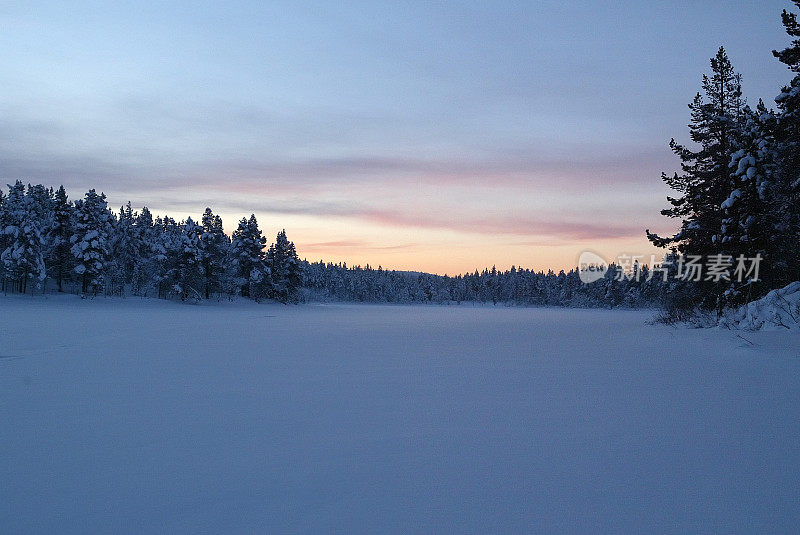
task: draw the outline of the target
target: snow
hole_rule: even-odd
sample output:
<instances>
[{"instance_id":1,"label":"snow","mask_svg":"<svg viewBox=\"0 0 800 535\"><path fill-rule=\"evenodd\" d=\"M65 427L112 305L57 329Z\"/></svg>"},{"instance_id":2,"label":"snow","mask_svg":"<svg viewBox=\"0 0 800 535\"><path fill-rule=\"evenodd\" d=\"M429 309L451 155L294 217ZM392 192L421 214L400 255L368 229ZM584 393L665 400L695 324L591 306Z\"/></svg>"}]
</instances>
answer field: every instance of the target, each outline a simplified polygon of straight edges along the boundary
<instances>
[{"instance_id":1,"label":"snow","mask_svg":"<svg viewBox=\"0 0 800 535\"><path fill-rule=\"evenodd\" d=\"M737 176L747 172L748 169L756 165L756 161L754 157L750 155L748 155L740 158L738 162L737 170L735 173Z\"/></svg>"},{"instance_id":2,"label":"snow","mask_svg":"<svg viewBox=\"0 0 800 535\"><path fill-rule=\"evenodd\" d=\"M726 328L750 330L765 330L800 329L800 282L794 282L783 288L770 291L767 295L726 314L721 319L719 323L721 327Z\"/></svg>"},{"instance_id":3,"label":"snow","mask_svg":"<svg viewBox=\"0 0 800 535\"><path fill-rule=\"evenodd\" d=\"M800 333L791 330L747 333L710 329L683 329L646 324L653 312L485 307L339 305L287 306L239 302L189 305L154 300L13 296L0 297L0 522L4 533L475 532L792 532L800 521L800 380Z\"/></svg>"},{"instance_id":4,"label":"snow","mask_svg":"<svg viewBox=\"0 0 800 535\"><path fill-rule=\"evenodd\" d=\"M722 203L721 207L723 210L727 209L731 207L735 204L736 199L741 197L741 189L735 189L726 200Z\"/></svg>"}]
</instances>

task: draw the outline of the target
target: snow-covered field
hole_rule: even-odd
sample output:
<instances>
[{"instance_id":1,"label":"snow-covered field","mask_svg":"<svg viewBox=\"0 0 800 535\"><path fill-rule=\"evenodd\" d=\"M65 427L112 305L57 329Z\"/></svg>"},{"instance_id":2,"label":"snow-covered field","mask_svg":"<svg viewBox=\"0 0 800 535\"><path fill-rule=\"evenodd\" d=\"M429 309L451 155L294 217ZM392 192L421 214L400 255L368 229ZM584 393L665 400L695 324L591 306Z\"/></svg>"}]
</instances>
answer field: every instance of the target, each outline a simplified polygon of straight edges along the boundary
<instances>
[{"instance_id":1,"label":"snow-covered field","mask_svg":"<svg viewBox=\"0 0 800 535\"><path fill-rule=\"evenodd\" d=\"M592 310L344 305L294 307L240 303L185 305L152 300L53 297L0 297L0 532L6 533L465 532L790 532L800 524L800 335L796 332L736 332L649 326L649 312Z\"/></svg>"}]
</instances>

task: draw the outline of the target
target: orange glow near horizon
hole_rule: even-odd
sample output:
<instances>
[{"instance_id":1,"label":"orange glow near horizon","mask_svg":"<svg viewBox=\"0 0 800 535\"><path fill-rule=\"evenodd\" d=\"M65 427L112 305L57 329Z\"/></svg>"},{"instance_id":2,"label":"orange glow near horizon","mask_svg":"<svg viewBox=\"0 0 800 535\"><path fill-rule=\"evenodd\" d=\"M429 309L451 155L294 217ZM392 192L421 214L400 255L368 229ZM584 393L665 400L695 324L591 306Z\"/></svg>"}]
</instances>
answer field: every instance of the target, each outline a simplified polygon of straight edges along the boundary
<instances>
[{"instance_id":1,"label":"orange glow near horizon","mask_svg":"<svg viewBox=\"0 0 800 535\"><path fill-rule=\"evenodd\" d=\"M599 239L559 239L551 237L496 235L447 229L435 229L377 223L350 217L323 217L306 215L262 214L256 213L260 228L270 244L281 229L285 229L290 240L294 242L300 257L309 261L343 262L350 266L380 266L385 269L455 275L473 272L494 266L504 271L514 266L540 271L573 269L581 252L590 250L599 254L611 263L621 254L642 255L641 264L651 264L651 254L658 262L666 251L653 247L646 239L643 227L640 236ZM251 214L218 212L223 219L225 231L230 235L235 229L238 220ZM199 218L199 214L151 207L154 216L166 213L177 219Z\"/></svg>"},{"instance_id":2,"label":"orange glow near horizon","mask_svg":"<svg viewBox=\"0 0 800 535\"><path fill-rule=\"evenodd\" d=\"M593 183L589 189L576 178L569 183L541 172L526 185L467 182L443 183L421 173L415 178L391 180L378 179L341 185L333 181L311 185L303 183L276 188L267 180L243 184L233 181L198 186L186 184L172 188L107 192L112 207L122 204L117 199L131 199L135 210L146 204L154 215L168 214L178 220L191 216L197 221L206 205L222 217L225 231L231 235L240 219L254 213L269 244L282 228L296 245L299 256L311 262L320 261L452 275L467 273L495 266L502 271L514 266L537 270L569 270L575 268L581 251L591 250L612 263L621 254L642 256L641 263L651 264L651 254L659 262L665 251L654 248L645 238L646 227L661 234L676 230L658 211L665 205L666 188L650 181L619 180Z\"/></svg>"}]
</instances>

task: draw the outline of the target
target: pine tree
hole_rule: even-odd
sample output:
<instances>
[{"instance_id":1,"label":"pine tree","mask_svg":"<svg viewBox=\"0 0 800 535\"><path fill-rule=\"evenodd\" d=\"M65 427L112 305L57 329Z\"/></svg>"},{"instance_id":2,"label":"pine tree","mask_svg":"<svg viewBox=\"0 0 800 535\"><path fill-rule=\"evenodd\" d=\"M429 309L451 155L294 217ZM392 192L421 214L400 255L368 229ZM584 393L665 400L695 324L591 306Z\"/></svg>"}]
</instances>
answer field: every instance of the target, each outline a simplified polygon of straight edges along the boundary
<instances>
[{"instance_id":1,"label":"pine tree","mask_svg":"<svg viewBox=\"0 0 800 535\"><path fill-rule=\"evenodd\" d=\"M132 278L132 291L134 295L147 296L149 291L154 289L157 285L156 279L158 270L158 263L156 250L159 237L152 214L145 205L139 213L135 214L133 243L137 249Z\"/></svg>"},{"instance_id":2,"label":"pine tree","mask_svg":"<svg viewBox=\"0 0 800 535\"><path fill-rule=\"evenodd\" d=\"M121 207L110 240L111 261L109 263L109 284L111 293L124 295L128 284L132 283L135 269L139 256L141 247L138 241L138 235L135 225L137 215L133 210L129 201L125 206Z\"/></svg>"},{"instance_id":3,"label":"pine tree","mask_svg":"<svg viewBox=\"0 0 800 535\"><path fill-rule=\"evenodd\" d=\"M96 295L104 286L104 274L109 253L109 236L112 230L113 216L107 207L105 194L98 195L95 190L91 189L86 193L85 198L75 203L76 219L75 232L71 239L72 244L71 251L76 260L76 266L74 270L81 279L81 293Z\"/></svg>"},{"instance_id":4,"label":"pine tree","mask_svg":"<svg viewBox=\"0 0 800 535\"><path fill-rule=\"evenodd\" d=\"M675 173L672 177L662 173L662 180L681 195L675 198L667 197L672 207L661 211L662 215L673 218L679 218L682 222L680 231L672 237L660 237L647 231L648 239L657 247L671 247L684 254L706 256L725 252L725 232L728 228L722 224L725 217L723 205L732 193L729 166L732 153L738 149L740 128L744 117L744 112L740 77L734 70L724 50L721 46L715 57L711 59L712 75L702 77L703 96L699 92L689 106L691 111L690 138L698 146L698 150L693 150L671 139L670 147L681 160L682 174ZM724 289L717 285L701 284L696 294L703 307L721 306L720 297Z\"/></svg>"},{"instance_id":5,"label":"pine tree","mask_svg":"<svg viewBox=\"0 0 800 535\"><path fill-rule=\"evenodd\" d=\"M267 254L267 263L272 273L272 296L277 300L285 303L298 301L298 291L302 284L300 262L293 242L289 241L284 229L277 234L275 243L271 245Z\"/></svg>"},{"instance_id":6,"label":"pine tree","mask_svg":"<svg viewBox=\"0 0 800 535\"><path fill-rule=\"evenodd\" d=\"M74 208L68 197L63 185L55 192L53 204L53 223L49 230L48 237L50 248L46 261L51 277L55 278L59 292L63 292L63 282L68 280L74 267L74 258L71 252L70 239L74 232L75 218Z\"/></svg>"},{"instance_id":7,"label":"pine tree","mask_svg":"<svg viewBox=\"0 0 800 535\"><path fill-rule=\"evenodd\" d=\"M12 224L10 212L12 205L9 204L9 199L15 186L8 185L10 195L6 196L0 189L0 255L8 247L11 242L11 232L6 233L6 229ZM0 279L2 282L2 291L6 292L11 282L8 274L5 269L4 263L0 260Z\"/></svg>"},{"instance_id":8,"label":"pine tree","mask_svg":"<svg viewBox=\"0 0 800 535\"><path fill-rule=\"evenodd\" d=\"M742 281L732 278L726 293L728 303L740 303L760 296L772 283L772 279L786 272L785 260L775 249L775 237L780 231L780 214L776 185L776 165L777 153L771 132L774 128L775 116L760 102L755 112L747 106L744 111L745 119L740 129L739 149L731 155L730 170L731 192L722 205L724 211L722 244L726 252L735 259L739 257L754 258L758 255L764 259L760 282Z\"/></svg>"},{"instance_id":9,"label":"pine tree","mask_svg":"<svg viewBox=\"0 0 800 535\"><path fill-rule=\"evenodd\" d=\"M32 281L37 284L42 284L46 276L44 257L45 239L41 228L46 209L39 194L39 190L29 187L27 195L23 183L17 180L14 186L10 186L9 195L4 203L3 216L3 230L5 247L0 254L5 276L14 281L17 292L26 293L28 288L28 282Z\"/></svg>"},{"instance_id":10,"label":"pine tree","mask_svg":"<svg viewBox=\"0 0 800 535\"><path fill-rule=\"evenodd\" d=\"M265 264L264 248L266 241L259 228L255 215L251 215L249 219L243 218L239 223L237 230L233 233L230 252L235 273L236 283L242 296L247 297L260 298L269 295L269 289L265 288L269 280L269 269Z\"/></svg>"},{"instance_id":11,"label":"pine tree","mask_svg":"<svg viewBox=\"0 0 800 535\"><path fill-rule=\"evenodd\" d=\"M213 213L210 208L206 208L202 218L202 233L200 239L200 260L205 276L204 296L208 300L211 294L222 290L225 271L225 262L228 248L230 244L228 237L224 232L221 218Z\"/></svg>"},{"instance_id":12,"label":"pine tree","mask_svg":"<svg viewBox=\"0 0 800 535\"><path fill-rule=\"evenodd\" d=\"M778 256L785 258L785 275L780 282L776 281L776 285L793 281L800 280L800 248L796 247L800 239L800 27L796 14L783 10L782 15L782 22L788 35L793 38L790 45L781 51L773 51L774 56L794 73L794 77L775 99L778 109L775 132L778 170L775 185L777 205L775 209L781 216L779 232L773 237L775 245L779 250ZM800 0L793 0L794 4L800 8Z\"/></svg>"},{"instance_id":13,"label":"pine tree","mask_svg":"<svg viewBox=\"0 0 800 535\"><path fill-rule=\"evenodd\" d=\"M181 226L180 238L170 250L171 261L169 270L166 277L170 282L172 291L183 300L190 299L198 299L202 297L205 285L204 271L201 262L201 241L202 227L198 226L190 217Z\"/></svg>"},{"instance_id":14,"label":"pine tree","mask_svg":"<svg viewBox=\"0 0 800 535\"><path fill-rule=\"evenodd\" d=\"M167 299L176 292L175 283L175 275L178 269L183 247L182 225L178 224L173 218L165 215L164 217L156 217L153 227L155 234L152 244L153 259L154 261L153 280L158 289L157 293L159 298Z\"/></svg>"}]
</instances>

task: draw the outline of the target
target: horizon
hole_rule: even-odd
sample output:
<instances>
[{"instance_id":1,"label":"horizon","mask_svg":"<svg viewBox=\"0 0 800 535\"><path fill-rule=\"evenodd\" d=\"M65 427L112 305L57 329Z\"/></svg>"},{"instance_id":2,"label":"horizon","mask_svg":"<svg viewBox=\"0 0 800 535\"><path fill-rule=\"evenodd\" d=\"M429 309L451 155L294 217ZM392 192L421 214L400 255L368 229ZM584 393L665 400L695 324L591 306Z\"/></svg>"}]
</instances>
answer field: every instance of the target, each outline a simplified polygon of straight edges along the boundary
<instances>
[{"instance_id":1,"label":"horizon","mask_svg":"<svg viewBox=\"0 0 800 535\"><path fill-rule=\"evenodd\" d=\"M648 243L643 230L667 232L678 227L659 214L668 192L659 175L679 168L667 144L671 137L687 142L688 107L718 46L725 46L752 106L762 97L767 106L792 75L769 52L789 43L779 18L790 2L736 2L755 15L745 21L731 3L714 2L698 12L684 6L629 2L612 7L545 2L534 7L510 4L441 6L383 4L335 7L311 3L206 5L195 11L186 3L139 8L137 4L62 6L21 4L0 8L7 31L2 38L6 94L0 142L0 179L65 186L73 200L91 188L105 192L114 211L129 200L137 211L145 204L155 215L198 218L206 204L222 217L229 234L242 216L254 213L269 240L283 227L304 259L439 274L461 274L488 267L570 270L583 250L594 250L611 260L619 254L665 254Z\"/></svg>"}]
</instances>

